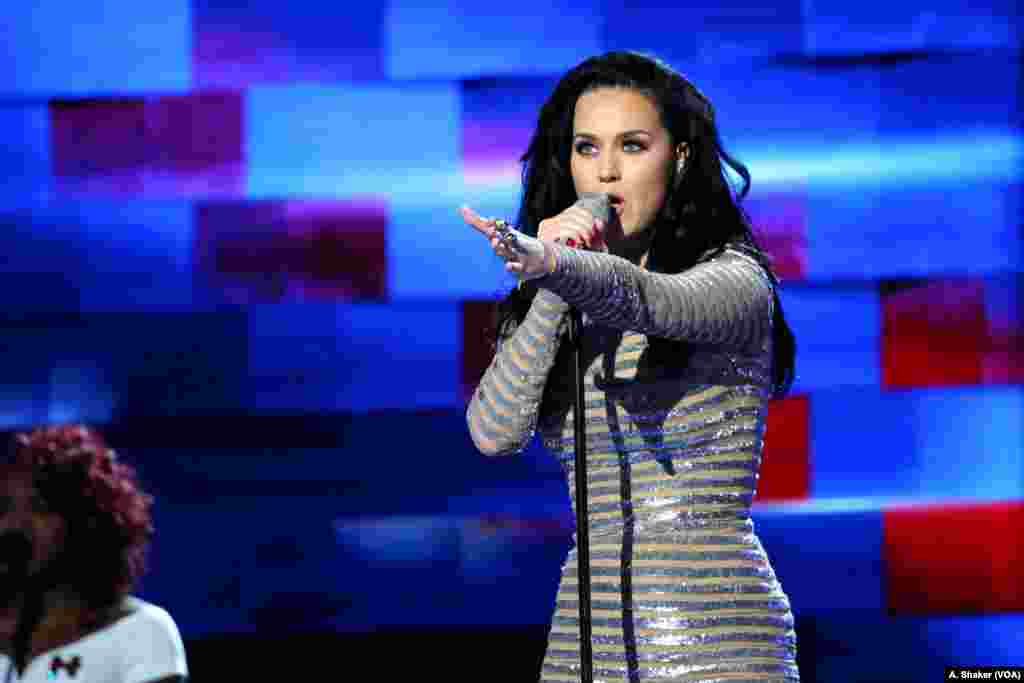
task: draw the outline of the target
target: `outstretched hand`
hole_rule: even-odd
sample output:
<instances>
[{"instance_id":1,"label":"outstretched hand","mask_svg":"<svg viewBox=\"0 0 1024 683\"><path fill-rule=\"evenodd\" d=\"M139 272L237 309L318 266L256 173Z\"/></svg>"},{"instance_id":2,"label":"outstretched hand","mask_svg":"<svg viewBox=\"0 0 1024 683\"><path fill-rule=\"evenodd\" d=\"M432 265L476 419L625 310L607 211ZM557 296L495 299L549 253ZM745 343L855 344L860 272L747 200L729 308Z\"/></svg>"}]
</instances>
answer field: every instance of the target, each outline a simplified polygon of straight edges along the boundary
<instances>
[{"instance_id":1,"label":"outstretched hand","mask_svg":"<svg viewBox=\"0 0 1024 683\"><path fill-rule=\"evenodd\" d=\"M548 242L595 251L608 252L608 247L604 238L605 223L577 203L556 216L542 221L538 227L539 239L529 236L495 219L484 218L465 205L458 210L466 222L487 238L494 252L506 262L506 270L517 275L523 280L540 277L554 271L554 253L544 246Z\"/></svg>"},{"instance_id":2,"label":"outstretched hand","mask_svg":"<svg viewBox=\"0 0 1024 683\"><path fill-rule=\"evenodd\" d=\"M526 280L544 276L552 271L553 264L548 251L541 240L525 234L494 219L484 218L467 206L462 206L459 211L465 222L487 238L494 253L505 261L506 270L515 274L522 280Z\"/></svg>"}]
</instances>

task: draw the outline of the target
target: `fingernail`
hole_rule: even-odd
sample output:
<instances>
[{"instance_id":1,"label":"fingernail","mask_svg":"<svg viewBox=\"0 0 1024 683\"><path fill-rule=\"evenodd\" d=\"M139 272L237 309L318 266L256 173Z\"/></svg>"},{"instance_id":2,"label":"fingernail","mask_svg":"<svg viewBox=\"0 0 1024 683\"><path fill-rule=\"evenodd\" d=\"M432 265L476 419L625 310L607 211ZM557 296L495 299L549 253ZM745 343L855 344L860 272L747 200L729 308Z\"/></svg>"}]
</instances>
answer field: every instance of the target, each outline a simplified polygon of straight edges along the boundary
<instances>
[{"instance_id":1,"label":"fingernail","mask_svg":"<svg viewBox=\"0 0 1024 683\"><path fill-rule=\"evenodd\" d=\"M575 247L576 245L576 240L572 238L567 238L566 243L569 247Z\"/></svg>"}]
</instances>

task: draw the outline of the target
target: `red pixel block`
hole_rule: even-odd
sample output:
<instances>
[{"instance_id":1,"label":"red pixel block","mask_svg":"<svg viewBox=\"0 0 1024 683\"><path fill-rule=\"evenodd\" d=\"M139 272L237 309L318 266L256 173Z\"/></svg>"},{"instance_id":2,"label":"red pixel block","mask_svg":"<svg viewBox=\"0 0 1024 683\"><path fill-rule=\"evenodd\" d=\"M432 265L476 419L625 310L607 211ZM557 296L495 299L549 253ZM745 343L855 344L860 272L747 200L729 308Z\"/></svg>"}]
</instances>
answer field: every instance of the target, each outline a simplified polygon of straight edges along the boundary
<instances>
[{"instance_id":1,"label":"red pixel block","mask_svg":"<svg viewBox=\"0 0 1024 683\"><path fill-rule=\"evenodd\" d=\"M385 299L387 292L386 232L388 220L386 200L366 196L360 199L329 201L232 201L198 202L195 207L195 226L194 259L197 281L234 303L264 303L284 301Z\"/></svg>"},{"instance_id":2,"label":"red pixel block","mask_svg":"<svg viewBox=\"0 0 1024 683\"><path fill-rule=\"evenodd\" d=\"M461 305L462 333L461 362L461 375L460 382L463 400L468 401L490 363L493 355L492 345L496 301L463 301Z\"/></svg>"},{"instance_id":3,"label":"red pixel block","mask_svg":"<svg viewBox=\"0 0 1024 683\"><path fill-rule=\"evenodd\" d=\"M984 283L979 279L896 282L883 283L882 299L883 321L881 358L883 387L919 387L981 384L983 380L984 359L988 342L988 329L985 312Z\"/></svg>"},{"instance_id":4,"label":"red pixel block","mask_svg":"<svg viewBox=\"0 0 1024 683\"><path fill-rule=\"evenodd\" d=\"M244 102L241 94L208 92L199 94L52 101L49 106L51 162L57 192L66 196L135 196L158 197L198 196L238 196L244 192Z\"/></svg>"},{"instance_id":5,"label":"red pixel block","mask_svg":"<svg viewBox=\"0 0 1024 683\"><path fill-rule=\"evenodd\" d=\"M805 193L797 191L792 193L775 193L752 196L744 202L744 208L750 216L756 237L761 245L770 255L776 275L783 280L798 280L806 278L808 251L807 226L807 205Z\"/></svg>"},{"instance_id":6,"label":"red pixel block","mask_svg":"<svg viewBox=\"0 0 1024 683\"><path fill-rule=\"evenodd\" d=\"M770 401L765 438L765 451L754 502L772 502L807 499L809 495L810 482L809 415L810 405L808 396L803 395Z\"/></svg>"},{"instance_id":7,"label":"red pixel block","mask_svg":"<svg viewBox=\"0 0 1024 683\"><path fill-rule=\"evenodd\" d=\"M888 611L897 614L969 614L1016 611L1024 610L1024 501L934 505L892 508L883 511L883 547Z\"/></svg>"}]
</instances>

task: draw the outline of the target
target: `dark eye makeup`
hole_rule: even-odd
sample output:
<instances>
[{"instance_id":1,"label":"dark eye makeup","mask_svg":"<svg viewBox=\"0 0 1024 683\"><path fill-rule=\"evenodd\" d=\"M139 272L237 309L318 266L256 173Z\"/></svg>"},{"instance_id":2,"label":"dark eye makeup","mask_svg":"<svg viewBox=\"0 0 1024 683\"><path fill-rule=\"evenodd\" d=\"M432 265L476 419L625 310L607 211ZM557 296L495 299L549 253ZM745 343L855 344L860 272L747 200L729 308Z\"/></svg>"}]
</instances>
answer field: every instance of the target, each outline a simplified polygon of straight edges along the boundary
<instances>
[{"instance_id":1,"label":"dark eye makeup","mask_svg":"<svg viewBox=\"0 0 1024 683\"><path fill-rule=\"evenodd\" d=\"M647 150L647 145L643 142L639 140L625 140L621 143L627 152L635 152ZM588 153L587 148L593 148L594 146L591 142L583 141L579 141L573 146L577 154L584 154Z\"/></svg>"}]
</instances>

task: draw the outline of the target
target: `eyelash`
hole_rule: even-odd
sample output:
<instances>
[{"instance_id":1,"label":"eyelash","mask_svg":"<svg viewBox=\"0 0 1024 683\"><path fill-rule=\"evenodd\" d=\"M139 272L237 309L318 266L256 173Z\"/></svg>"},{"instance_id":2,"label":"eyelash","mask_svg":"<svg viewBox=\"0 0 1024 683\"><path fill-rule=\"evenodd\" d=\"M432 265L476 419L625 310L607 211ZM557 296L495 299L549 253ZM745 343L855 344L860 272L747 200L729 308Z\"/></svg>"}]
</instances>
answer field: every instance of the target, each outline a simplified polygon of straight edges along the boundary
<instances>
[{"instance_id":1,"label":"eyelash","mask_svg":"<svg viewBox=\"0 0 1024 683\"><path fill-rule=\"evenodd\" d=\"M624 147L632 145L638 147L639 149L631 153L638 153L646 150L646 147L643 143L635 141L627 141L623 143ZM587 147L593 147L592 143L580 142L575 145L575 150L577 154L583 155L586 153L582 150Z\"/></svg>"}]
</instances>

